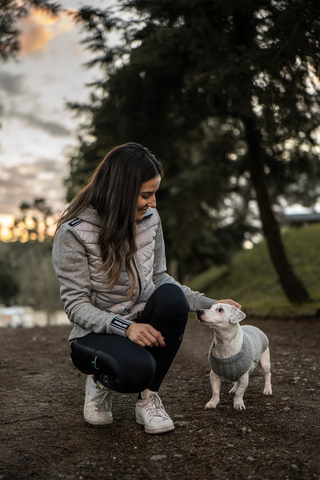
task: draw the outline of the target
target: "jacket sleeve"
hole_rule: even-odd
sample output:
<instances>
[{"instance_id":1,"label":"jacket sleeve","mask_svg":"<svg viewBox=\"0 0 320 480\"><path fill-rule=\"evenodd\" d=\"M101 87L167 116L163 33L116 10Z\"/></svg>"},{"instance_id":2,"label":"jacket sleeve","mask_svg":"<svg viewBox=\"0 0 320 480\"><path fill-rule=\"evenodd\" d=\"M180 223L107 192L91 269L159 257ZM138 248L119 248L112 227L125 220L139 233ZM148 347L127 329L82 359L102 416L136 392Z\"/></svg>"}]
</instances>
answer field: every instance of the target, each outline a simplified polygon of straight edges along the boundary
<instances>
[{"instance_id":1,"label":"jacket sleeve","mask_svg":"<svg viewBox=\"0 0 320 480\"><path fill-rule=\"evenodd\" d=\"M77 234L73 229L64 223L59 229L56 235L54 242L52 255L55 274L61 285L60 292L61 298L64 303L65 311L70 321L75 327L79 327L89 333L116 334L124 336L126 329L132 322L114 314L103 311L93 306L90 300L91 296L91 285L88 262L85 248Z\"/></svg>"},{"instance_id":2,"label":"jacket sleeve","mask_svg":"<svg viewBox=\"0 0 320 480\"><path fill-rule=\"evenodd\" d=\"M196 291L192 291L189 287L181 285L181 284L174 280L174 278L167 274L165 251L165 248L161 222L159 218L159 224L155 240L154 262L153 279L156 288L165 283L172 283L181 287L188 302L190 311L196 311L202 309L210 309L215 300L211 299Z\"/></svg>"}]
</instances>

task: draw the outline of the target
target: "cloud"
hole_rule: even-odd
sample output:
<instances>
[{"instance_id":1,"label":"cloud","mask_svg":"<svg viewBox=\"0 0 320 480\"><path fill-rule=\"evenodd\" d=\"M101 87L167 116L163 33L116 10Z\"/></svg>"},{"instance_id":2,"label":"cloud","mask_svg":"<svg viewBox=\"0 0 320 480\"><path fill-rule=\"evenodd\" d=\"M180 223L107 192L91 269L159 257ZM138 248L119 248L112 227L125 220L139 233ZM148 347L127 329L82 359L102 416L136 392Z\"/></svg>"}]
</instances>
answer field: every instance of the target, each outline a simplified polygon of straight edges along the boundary
<instances>
[{"instance_id":1,"label":"cloud","mask_svg":"<svg viewBox=\"0 0 320 480\"><path fill-rule=\"evenodd\" d=\"M3 72L0 72L0 89L3 90L11 95L15 95L20 94L23 92L23 87L22 89L24 79L24 75L22 74L13 74L6 72L1 71Z\"/></svg>"},{"instance_id":2,"label":"cloud","mask_svg":"<svg viewBox=\"0 0 320 480\"><path fill-rule=\"evenodd\" d=\"M74 28L74 23L71 16L64 12L62 12L55 16L50 15L38 9L32 9L30 14L20 21L19 26L21 33L19 38L20 46L20 54L31 54L38 51L42 51L53 38L71 30Z\"/></svg>"},{"instance_id":3,"label":"cloud","mask_svg":"<svg viewBox=\"0 0 320 480\"><path fill-rule=\"evenodd\" d=\"M62 125L56 122L44 121L37 117L31 114L24 114L20 113L15 115L25 121L29 125L43 130L49 134L53 136L70 136L70 131Z\"/></svg>"},{"instance_id":4,"label":"cloud","mask_svg":"<svg viewBox=\"0 0 320 480\"><path fill-rule=\"evenodd\" d=\"M20 119L25 122L28 127L33 127L44 131L48 134L55 137L65 137L70 136L70 131L66 127L61 124L57 122L51 121L46 121L32 114L20 112L13 110L10 111L6 112L6 118L10 117ZM0 116L4 114L3 106L0 105Z\"/></svg>"},{"instance_id":5,"label":"cloud","mask_svg":"<svg viewBox=\"0 0 320 480\"><path fill-rule=\"evenodd\" d=\"M63 185L63 180L67 175L67 168L66 164L52 160L39 160L35 162L21 164L11 167L0 167L0 213L5 214L20 215L19 207L24 202L31 203L37 198L44 198L47 204L52 207L54 211L63 211L65 204L65 188Z\"/></svg>"}]
</instances>

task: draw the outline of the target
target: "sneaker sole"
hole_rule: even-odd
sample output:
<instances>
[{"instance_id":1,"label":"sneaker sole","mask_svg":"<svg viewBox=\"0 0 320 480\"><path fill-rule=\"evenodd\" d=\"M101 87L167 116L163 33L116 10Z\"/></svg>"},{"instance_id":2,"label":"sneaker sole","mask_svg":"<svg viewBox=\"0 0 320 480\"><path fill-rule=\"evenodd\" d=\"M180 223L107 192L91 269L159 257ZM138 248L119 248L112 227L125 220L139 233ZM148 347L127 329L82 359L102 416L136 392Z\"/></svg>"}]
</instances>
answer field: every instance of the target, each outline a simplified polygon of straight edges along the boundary
<instances>
[{"instance_id":1,"label":"sneaker sole","mask_svg":"<svg viewBox=\"0 0 320 480\"><path fill-rule=\"evenodd\" d=\"M136 417L136 422L141 425L143 425L146 433L153 434L165 433L166 432L171 431L175 428L173 424L170 426L165 427L161 428L154 429L146 427L142 418L137 416Z\"/></svg>"},{"instance_id":2,"label":"sneaker sole","mask_svg":"<svg viewBox=\"0 0 320 480\"><path fill-rule=\"evenodd\" d=\"M109 420L101 421L96 421L88 419L85 417L84 416L85 421L90 424L93 425L107 425L113 423L113 418L107 419Z\"/></svg>"}]
</instances>

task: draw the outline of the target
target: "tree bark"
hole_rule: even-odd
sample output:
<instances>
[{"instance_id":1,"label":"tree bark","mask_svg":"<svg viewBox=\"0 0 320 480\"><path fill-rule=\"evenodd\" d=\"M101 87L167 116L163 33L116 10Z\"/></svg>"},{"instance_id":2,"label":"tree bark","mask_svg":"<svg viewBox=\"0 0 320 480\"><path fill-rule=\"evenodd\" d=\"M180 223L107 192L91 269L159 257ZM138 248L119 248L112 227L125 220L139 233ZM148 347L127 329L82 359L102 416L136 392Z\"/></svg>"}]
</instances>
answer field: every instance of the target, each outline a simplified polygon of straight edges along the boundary
<instances>
[{"instance_id":1,"label":"tree bark","mask_svg":"<svg viewBox=\"0 0 320 480\"><path fill-rule=\"evenodd\" d=\"M264 233L266 238L270 256L279 278L279 280L286 295L290 302L297 303L307 302L311 301L308 293L304 286L293 270L293 269L287 258L282 240L278 223L275 218L272 208L267 186L264 168L263 153L260 144L261 135L259 131L255 129L255 124L253 119L245 119L244 122L246 130L246 138L248 146L249 168L253 188L254 187Z\"/></svg>"}]
</instances>

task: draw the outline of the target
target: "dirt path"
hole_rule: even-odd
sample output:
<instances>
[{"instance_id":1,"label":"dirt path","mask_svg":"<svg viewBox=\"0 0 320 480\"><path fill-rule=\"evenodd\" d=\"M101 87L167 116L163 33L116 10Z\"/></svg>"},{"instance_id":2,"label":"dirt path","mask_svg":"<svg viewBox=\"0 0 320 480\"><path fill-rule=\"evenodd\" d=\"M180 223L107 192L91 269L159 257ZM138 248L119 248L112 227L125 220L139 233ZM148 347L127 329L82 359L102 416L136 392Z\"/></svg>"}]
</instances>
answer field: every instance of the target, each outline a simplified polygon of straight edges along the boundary
<instances>
[{"instance_id":1,"label":"dirt path","mask_svg":"<svg viewBox=\"0 0 320 480\"><path fill-rule=\"evenodd\" d=\"M76 371L69 358L68 336L70 328L65 326L27 329L0 329L1 419L0 480L103 479L129 480L138 479L215 479L219 480L284 479L320 479L320 382L319 371L320 319L291 321L251 320L246 323L258 326L269 336L272 364L274 397L262 396L263 378L259 368L251 375L249 387L245 395L246 410L238 413L232 409L232 397L227 393L231 383L223 381L221 402L216 411L205 411L204 406L211 396L208 374L207 352L211 342L210 331L193 320L189 322L183 345L161 389L161 397L168 412L175 422L175 431L156 436L148 435L134 420L135 395L116 395L114 402L114 424L103 427L94 427L85 423L82 416L85 376Z\"/></svg>"}]
</instances>

